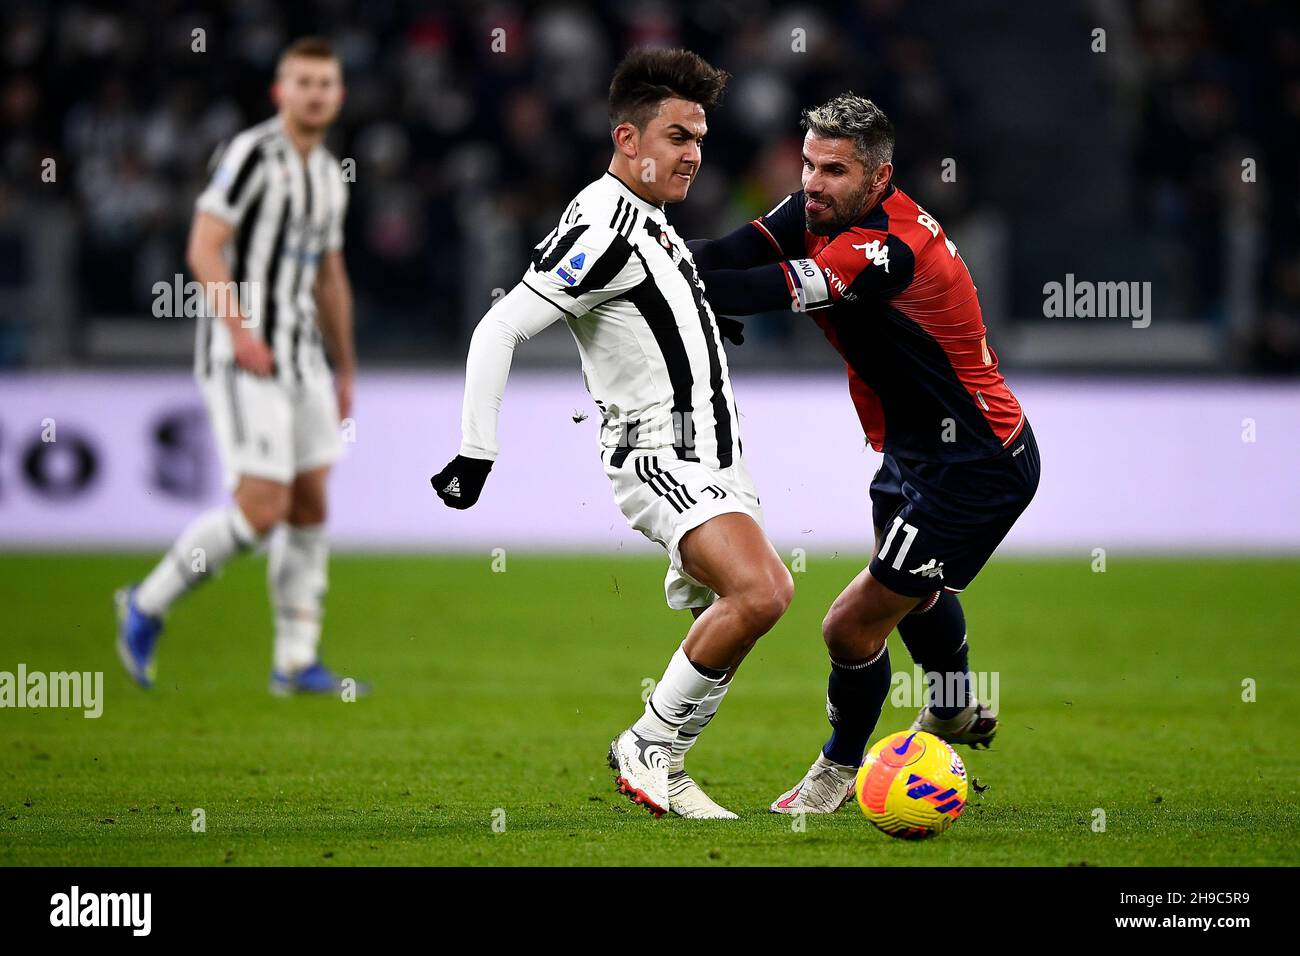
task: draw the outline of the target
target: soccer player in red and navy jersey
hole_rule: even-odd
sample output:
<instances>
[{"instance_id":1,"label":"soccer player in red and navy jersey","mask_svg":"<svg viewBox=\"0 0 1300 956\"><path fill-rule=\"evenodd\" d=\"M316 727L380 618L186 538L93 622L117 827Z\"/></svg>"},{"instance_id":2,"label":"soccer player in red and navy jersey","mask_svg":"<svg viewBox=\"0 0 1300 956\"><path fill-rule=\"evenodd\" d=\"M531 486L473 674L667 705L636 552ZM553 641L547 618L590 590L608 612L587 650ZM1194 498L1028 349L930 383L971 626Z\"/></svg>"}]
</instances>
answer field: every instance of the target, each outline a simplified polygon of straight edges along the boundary
<instances>
[{"instance_id":1,"label":"soccer player in red and navy jersey","mask_svg":"<svg viewBox=\"0 0 1300 956\"><path fill-rule=\"evenodd\" d=\"M846 362L850 394L868 439L884 460L871 485L875 546L872 561L835 599L822 625L831 663L827 703L832 735L801 782L772 803L773 812L835 812L852 797L854 777L891 685L886 639L895 626L912 656L930 676L929 699L912 726L956 743L987 746L997 729L997 716L971 692L964 615L957 594L970 583L1032 499L1039 480L1039 452L1022 407L1005 382L986 337L977 291L964 262L938 222L893 183L894 125L872 101L849 93L803 113L803 187L767 214L721 239L689 242L709 298L717 313L745 315L787 308L810 314Z\"/></svg>"}]
</instances>

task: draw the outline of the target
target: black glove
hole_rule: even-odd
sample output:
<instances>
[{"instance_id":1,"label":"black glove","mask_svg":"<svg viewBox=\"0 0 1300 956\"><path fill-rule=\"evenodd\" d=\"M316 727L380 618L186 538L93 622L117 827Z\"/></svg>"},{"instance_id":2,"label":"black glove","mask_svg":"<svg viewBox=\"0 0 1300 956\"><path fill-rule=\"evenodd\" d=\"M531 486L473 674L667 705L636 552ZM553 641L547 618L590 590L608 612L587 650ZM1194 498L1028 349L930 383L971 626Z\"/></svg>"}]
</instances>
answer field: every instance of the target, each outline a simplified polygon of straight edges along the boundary
<instances>
[{"instance_id":1,"label":"black glove","mask_svg":"<svg viewBox=\"0 0 1300 956\"><path fill-rule=\"evenodd\" d=\"M443 470L430 479L434 490L447 506L459 510L471 508L477 501L494 462L457 455Z\"/></svg>"},{"instance_id":2,"label":"black glove","mask_svg":"<svg viewBox=\"0 0 1300 956\"><path fill-rule=\"evenodd\" d=\"M717 317L717 322L721 336L725 341L729 341L736 345L744 344L744 324L739 320L725 316Z\"/></svg>"}]
</instances>

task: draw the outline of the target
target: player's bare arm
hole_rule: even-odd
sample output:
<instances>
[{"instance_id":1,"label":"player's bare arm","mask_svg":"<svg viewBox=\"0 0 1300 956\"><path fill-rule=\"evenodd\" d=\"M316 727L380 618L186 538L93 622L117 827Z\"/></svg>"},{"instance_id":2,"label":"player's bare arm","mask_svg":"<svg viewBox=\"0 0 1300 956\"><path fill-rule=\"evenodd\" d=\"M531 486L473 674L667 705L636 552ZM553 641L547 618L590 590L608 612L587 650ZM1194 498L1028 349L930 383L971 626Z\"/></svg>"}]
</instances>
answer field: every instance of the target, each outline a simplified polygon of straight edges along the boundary
<instances>
[{"instance_id":1,"label":"player's bare arm","mask_svg":"<svg viewBox=\"0 0 1300 956\"><path fill-rule=\"evenodd\" d=\"M345 419L350 416L356 363L353 329L353 297L343 253L337 250L324 253L322 257L315 284L314 294L317 305L317 320L327 353L333 366L340 418Z\"/></svg>"},{"instance_id":2,"label":"player's bare arm","mask_svg":"<svg viewBox=\"0 0 1300 956\"><path fill-rule=\"evenodd\" d=\"M273 368L273 354L258 332L247 324L248 304L239 302L238 291L223 251L235 233L232 225L209 213L199 211L194 217L187 247L187 264L195 279L207 290L223 289L223 295L208 295L208 306L222 321L231 335L235 363L241 368L258 375L271 375Z\"/></svg>"}]
</instances>

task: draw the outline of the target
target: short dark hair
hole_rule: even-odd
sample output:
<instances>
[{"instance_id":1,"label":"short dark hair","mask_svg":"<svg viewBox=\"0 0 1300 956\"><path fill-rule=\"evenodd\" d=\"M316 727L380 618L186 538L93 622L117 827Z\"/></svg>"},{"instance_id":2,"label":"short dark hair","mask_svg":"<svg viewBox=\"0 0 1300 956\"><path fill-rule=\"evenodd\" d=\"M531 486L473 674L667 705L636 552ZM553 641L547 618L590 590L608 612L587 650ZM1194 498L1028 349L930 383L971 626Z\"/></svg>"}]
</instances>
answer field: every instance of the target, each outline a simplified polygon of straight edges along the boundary
<instances>
[{"instance_id":1,"label":"short dark hair","mask_svg":"<svg viewBox=\"0 0 1300 956\"><path fill-rule=\"evenodd\" d=\"M698 55L685 49L664 49L636 48L629 52L615 71L609 90L608 108L611 130L628 121L642 131L657 113L659 105L666 98L678 98L701 105L708 112L720 102L730 74L711 65Z\"/></svg>"},{"instance_id":2,"label":"short dark hair","mask_svg":"<svg viewBox=\"0 0 1300 956\"><path fill-rule=\"evenodd\" d=\"M892 160L895 137L894 126L883 111L870 100L847 91L821 105L803 110L800 126L820 137L853 139L858 157L870 170Z\"/></svg>"},{"instance_id":3,"label":"short dark hair","mask_svg":"<svg viewBox=\"0 0 1300 956\"><path fill-rule=\"evenodd\" d=\"M291 58L320 59L332 59L337 61L339 58L332 44L327 39L317 36L305 36L295 40L281 52L277 65L277 73L282 69L285 63Z\"/></svg>"}]
</instances>

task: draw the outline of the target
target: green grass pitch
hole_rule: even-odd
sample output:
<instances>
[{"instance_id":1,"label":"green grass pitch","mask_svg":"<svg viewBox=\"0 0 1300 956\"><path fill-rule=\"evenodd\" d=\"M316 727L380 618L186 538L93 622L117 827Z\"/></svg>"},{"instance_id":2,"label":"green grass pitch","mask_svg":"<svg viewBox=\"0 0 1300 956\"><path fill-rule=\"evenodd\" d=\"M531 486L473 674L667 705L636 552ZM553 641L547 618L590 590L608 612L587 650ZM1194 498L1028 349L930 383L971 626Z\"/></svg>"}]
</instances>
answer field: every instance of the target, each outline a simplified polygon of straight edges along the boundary
<instances>
[{"instance_id":1,"label":"green grass pitch","mask_svg":"<svg viewBox=\"0 0 1300 956\"><path fill-rule=\"evenodd\" d=\"M267 694L270 646L263 559L241 562L174 611L159 657L159 687L147 693L129 684L112 653L111 590L148 569L145 556L0 556L4 615L0 670L103 670L105 709L97 721L70 710L0 710L0 865L793 864L1293 865L1300 862L1300 779L1292 750L1300 684L1300 643L1295 616L1300 560L1110 560L1107 573L1092 573L1089 560L994 561L964 596L975 671L998 671L1002 728L991 752L959 749L981 787L951 831L923 844L894 841L873 830L852 805L831 818L808 816L803 833L766 806L805 771L823 740L826 660L818 625L831 599L859 568L859 558L811 556L788 615L757 647L688 765L716 799L742 814L736 822L656 820L615 793L604 759L608 741L638 715L643 679L657 678L690 619L663 606L661 559L518 556L500 574L483 558L340 556L332 564L324 657L337 669L374 682L375 695L354 703L331 699L274 699ZM887 705L874 737L908 726L915 710ZM894 671L911 670L910 658L895 636L890 643ZM207 832L192 831L194 809L204 810ZM1255 680L1256 702L1242 701L1246 678ZM1105 832L1093 831L1098 807L1105 812Z\"/></svg>"}]
</instances>

